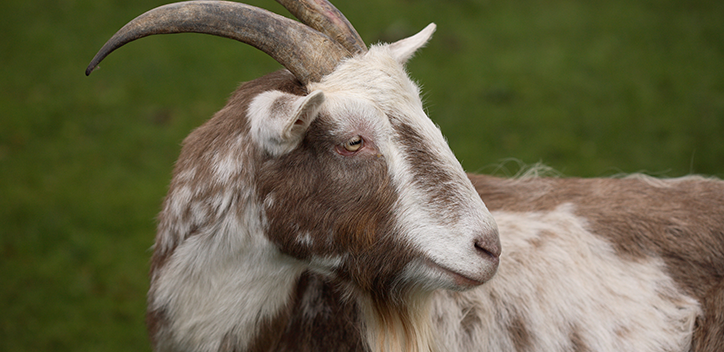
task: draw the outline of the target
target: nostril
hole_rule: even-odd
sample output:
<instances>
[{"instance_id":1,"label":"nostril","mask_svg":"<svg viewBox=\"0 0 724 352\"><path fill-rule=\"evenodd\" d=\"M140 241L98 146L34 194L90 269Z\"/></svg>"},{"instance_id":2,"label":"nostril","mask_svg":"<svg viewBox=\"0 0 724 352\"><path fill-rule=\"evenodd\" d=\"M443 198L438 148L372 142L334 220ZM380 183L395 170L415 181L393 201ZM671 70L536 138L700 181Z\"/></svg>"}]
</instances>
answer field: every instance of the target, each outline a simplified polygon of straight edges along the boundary
<instances>
[{"instance_id":1,"label":"nostril","mask_svg":"<svg viewBox=\"0 0 724 352\"><path fill-rule=\"evenodd\" d=\"M497 257L490 251L481 245L477 242L476 241L474 246L476 250L479 254L493 258Z\"/></svg>"},{"instance_id":2,"label":"nostril","mask_svg":"<svg viewBox=\"0 0 724 352\"><path fill-rule=\"evenodd\" d=\"M475 242L474 246L476 250L476 251L481 252L484 254L491 255L492 257L492 253L483 247L477 242Z\"/></svg>"},{"instance_id":3,"label":"nostril","mask_svg":"<svg viewBox=\"0 0 724 352\"><path fill-rule=\"evenodd\" d=\"M474 240L474 247L477 252L482 255L496 259L500 256L501 252L499 242L497 236L491 236L494 238L484 237L479 237Z\"/></svg>"}]
</instances>

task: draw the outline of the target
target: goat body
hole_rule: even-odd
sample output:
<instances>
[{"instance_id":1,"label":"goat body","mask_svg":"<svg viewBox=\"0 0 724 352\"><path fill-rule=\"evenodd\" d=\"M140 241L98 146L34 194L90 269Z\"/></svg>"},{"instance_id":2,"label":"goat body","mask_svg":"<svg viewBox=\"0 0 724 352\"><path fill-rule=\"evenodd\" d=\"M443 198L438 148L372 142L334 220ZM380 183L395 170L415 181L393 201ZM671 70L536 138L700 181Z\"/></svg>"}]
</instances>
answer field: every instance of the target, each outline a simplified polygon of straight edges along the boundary
<instances>
[{"instance_id":1,"label":"goat body","mask_svg":"<svg viewBox=\"0 0 724 352\"><path fill-rule=\"evenodd\" d=\"M724 343L724 239L724 181L696 177L662 180L641 176L633 176L621 179L580 179L538 178L506 179L480 175L468 175L497 220L504 250L497 275L483 286L461 292L440 290L431 297L433 307L429 317L434 330L436 351L720 351ZM332 282L319 275L307 273L298 282L290 315L274 335L276 351L364 351L364 343L359 331L359 316L355 304L346 300Z\"/></svg>"},{"instance_id":2,"label":"goat body","mask_svg":"<svg viewBox=\"0 0 724 352\"><path fill-rule=\"evenodd\" d=\"M524 178L506 179L480 175L468 175L480 196L496 219L503 249L499 272L484 285L465 291L438 290L419 304L427 314L417 317L431 327L429 349L443 351L622 351L717 351L724 343L724 194L724 181L696 177L662 180L642 176L617 179ZM281 292L290 298L255 329L248 350L291 351L367 351L368 340L364 330L372 324L365 321L362 305L338 278L331 278L318 270L303 270L278 283L266 272L258 281L272 283L257 295L267 297ZM276 73L242 87L223 111L243 111L251 98L264 91L274 90L303 92L297 82L282 73ZM212 120L189 137L185 145L195 145L197 141L224 140L215 135L241 130L245 127L219 124L243 123L243 119L226 116ZM157 248L152 271L157 273L166 260L168 253ZM148 316L153 336L163 316L152 310ZM185 163L203 165L199 159L188 159L183 154L176 169L183 169ZM220 311L231 307L223 300L208 300ZM205 158L200 150L192 150L193 158ZM370 217L381 209L367 208ZM205 180L208 176L196 175L198 180ZM178 187L174 182L170 194Z\"/></svg>"},{"instance_id":3,"label":"goat body","mask_svg":"<svg viewBox=\"0 0 724 352\"><path fill-rule=\"evenodd\" d=\"M109 53L129 41L151 34L201 32L242 40L266 52L288 68L242 85L221 111L185 139L161 213L151 266L147 321L155 351L641 351L717 351L724 343L724 182L694 177L662 181L641 176L621 179L505 179L465 174L442 135L424 112L418 87L408 78L403 65L431 36L435 28L432 24L411 38L367 48L343 15L325 0L279 1L304 23L239 3L203 0L164 5L138 17L109 39L90 64L86 75Z\"/></svg>"}]
</instances>

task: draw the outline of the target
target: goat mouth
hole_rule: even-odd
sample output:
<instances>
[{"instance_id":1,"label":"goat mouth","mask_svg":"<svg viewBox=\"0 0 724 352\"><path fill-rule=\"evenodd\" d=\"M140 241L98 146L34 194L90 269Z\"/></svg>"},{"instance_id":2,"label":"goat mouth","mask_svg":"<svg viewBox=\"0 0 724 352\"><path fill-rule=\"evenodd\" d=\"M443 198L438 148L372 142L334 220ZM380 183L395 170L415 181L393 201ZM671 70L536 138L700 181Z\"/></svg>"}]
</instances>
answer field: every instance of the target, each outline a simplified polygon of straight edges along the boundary
<instances>
[{"instance_id":1,"label":"goat mouth","mask_svg":"<svg viewBox=\"0 0 724 352\"><path fill-rule=\"evenodd\" d=\"M470 288L484 284L488 280L481 280L469 277L460 273L447 268L429 259L424 260L428 266L439 271L441 271L448 276L452 277L456 286L463 288Z\"/></svg>"}]
</instances>

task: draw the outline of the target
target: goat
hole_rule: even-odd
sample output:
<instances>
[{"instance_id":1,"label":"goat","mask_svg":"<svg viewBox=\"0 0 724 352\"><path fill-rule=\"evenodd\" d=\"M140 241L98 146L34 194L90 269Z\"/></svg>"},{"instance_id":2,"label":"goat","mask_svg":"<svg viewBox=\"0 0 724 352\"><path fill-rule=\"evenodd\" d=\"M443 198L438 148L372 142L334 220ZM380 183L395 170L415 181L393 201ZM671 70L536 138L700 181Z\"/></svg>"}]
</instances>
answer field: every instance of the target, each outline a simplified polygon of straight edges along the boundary
<instances>
[{"instance_id":1,"label":"goat","mask_svg":"<svg viewBox=\"0 0 724 352\"><path fill-rule=\"evenodd\" d=\"M279 0L301 23L243 4L220 1L183 2L158 7L129 22L104 45L85 71L88 75L107 54L130 41L152 34L191 32L207 33L243 41L269 54L287 68L241 85L222 109L185 139L162 210L151 265L147 323L155 351L713 351L724 345L724 182L694 176L666 181L642 177L599 179L500 178L465 174L438 129L424 113L417 86L407 76L403 64L428 41L435 29L434 23L412 37L367 48L348 20L328 2Z\"/></svg>"}]
</instances>

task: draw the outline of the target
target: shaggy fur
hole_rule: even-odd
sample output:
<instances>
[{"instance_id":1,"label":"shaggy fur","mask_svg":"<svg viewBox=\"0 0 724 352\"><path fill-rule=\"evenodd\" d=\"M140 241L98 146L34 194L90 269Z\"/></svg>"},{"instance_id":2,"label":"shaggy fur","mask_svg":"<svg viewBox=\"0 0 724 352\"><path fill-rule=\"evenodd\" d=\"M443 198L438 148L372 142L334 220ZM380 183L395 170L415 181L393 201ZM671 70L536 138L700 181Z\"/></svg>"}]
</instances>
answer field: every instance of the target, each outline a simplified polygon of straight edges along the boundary
<instances>
[{"instance_id":1,"label":"shaggy fur","mask_svg":"<svg viewBox=\"0 0 724 352\"><path fill-rule=\"evenodd\" d=\"M185 140L161 214L152 262L147 321L155 351L689 351L714 352L724 344L724 182L694 177L672 180L658 180L640 176L618 179L498 178L466 175L439 131L424 113L418 87L408 78L402 65L428 40L435 27L430 26L417 35L393 44L374 46L367 53L347 59L320 81L303 85L284 70L240 86L224 108ZM353 140L359 149L345 148Z\"/></svg>"}]
</instances>

